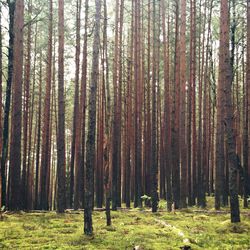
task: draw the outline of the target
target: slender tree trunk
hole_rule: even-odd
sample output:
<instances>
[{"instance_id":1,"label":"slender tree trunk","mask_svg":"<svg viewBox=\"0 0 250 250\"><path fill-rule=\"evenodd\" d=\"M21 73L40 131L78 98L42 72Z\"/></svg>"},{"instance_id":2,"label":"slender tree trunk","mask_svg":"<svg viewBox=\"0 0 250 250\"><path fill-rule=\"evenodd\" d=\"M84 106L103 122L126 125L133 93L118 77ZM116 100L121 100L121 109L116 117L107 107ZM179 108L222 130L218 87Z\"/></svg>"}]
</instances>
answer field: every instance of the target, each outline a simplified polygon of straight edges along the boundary
<instances>
[{"instance_id":1,"label":"slender tree trunk","mask_svg":"<svg viewBox=\"0 0 250 250\"><path fill-rule=\"evenodd\" d=\"M168 211L171 211L172 207L172 196L171 175L171 154L168 153L171 151L171 120L170 97L170 87L169 64L169 40L167 40L169 36L169 32L167 35L166 26L166 21L165 12L166 10L165 5L165 1L161 0L162 18L163 40L164 45L163 49L164 53L164 125L165 131L164 135L165 145L165 164L166 186L166 191L167 207ZM168 24L169 26L169 15L168 17ZM168 26L168 31L169 31L169 27ZM149 97L148 100L149 102Z\"/></svg>"},{"instance_id":2,"label":"slender tree trunk","mask_svg":"<svg viewBox=\"0 0 250 250\"><path fill-rule=\"evenodd\" d=\"M96 95L98 82L99 70L99 58L100 36L100 30L101 8L101 0L95 0L96 11L95 12L95 23L94 34L93 49L92 66L90 86L89 108L89 112L88 133L86 147L86 187L85 191L84 214L84 233L87 235L92 235L93 233L92 219L93 199L94 173L94 168L93 164L95 159L95 145L96 123Z\"/></svg>"},{"instance_id":3,"label":"slender tree trunk","mask_svg":"<svg viewBox=\"0 0 250 250\"><path fill-rule=\"evenodd\" d=\"M103 166L104 160L103 162L104 148L104 102L103 95L105 99L105 86L103 80L103 72L100 72L100 83L98 87L98 100L97 108L98 106L97 119L98 117L97 124L97 136L96 140L97 140L96 154L96 158L95 181L95 191L96 195L95 196L96 204L97 208L102 208L103 202L103 179L104 181L103 174Z\"/></svg>"},{"instance_id":4,"label":"slender tree trunk","mask_svg":"<svg viewBox=\"0 0 250 250\"><path fill-rule=\"evenodd\" d=\"M23 37L24 15L24 2L21 0L17 0L16 3L15 15L14 28L14 50L13 73L13 101L11 122L12 126L12 139L10 145L10 199L9 210L18 210L21 208L20 177L21 179L21 144L22 112L22 83L23 51Z\"/></svg>"},{"instance_id":5,"label":"slender tree trunk","mask_svg":"<svg viewBox=\"0 0 250 250\"><path fill-rule=\"evenodd\" d=\"M65 155L65 112L64 89L64 0L59 0L58 3L59 4L58 13L59 18L58 25L59 44L58 51L58 133L57 140L58 138L57 147L57 173L58 182L57 205L57 210L59 213L63 213L66 205L65 194Z\"/></svg>"},{"instance_id":6,"label":"slender tree trunk","mask_svg":"<svg viewBox=\"0 0 250 250\"><path fill-rule=\"evenodd\" d=\"M29 119L29 128L28 133L30 136L28 137L27 156L27 209L30 210L33 208L34 202L34 194L33 190L34 184L34 160L35 150L36 140L36 136L37 118L35 123L34 138L34 145L32 145L33 143L32 139L33 131L33 119L34 115L35 99L35 91L36 75L34 72L32 80L31 103ZM36 22L35 28L35 32L34 51L34 58L33 67L34 71L36 69L37 55L37 24ZM32 146L34 148L33 157L32 154Z\"/></svg>"},{"instance_id":7,"label":"slender tree trunk","mask_svg":"<svg viewBox=\"0 0 250 250\"><path fill-rule=\"evenodd\" d=\"M121 186L122 162L122 158L121 160L122 154L122 97L123 77L123 67L122 56L123 50L122 45L123 45L122 41L123 37L123 26L124 6L124 0L120 0L119 25L119 47L118 66L119 64L118 73L118 79L117 79L119 84L118 87L117 100L118 108L117 113L118 111L117 117L118 115L118 145L117 143L118 149L118 163L117 182L117 206L121 208Z\"/></svg>"},{"instance_id":8,"label":"slender tree trunk","mask_svg":"<svg viewBox=\"0 0 250 250\"><path fill-rule=\"evenodd\" d=\"M28 123L30 114L30 88L31 60L31 32L32 32L31 28L31 24L30 21L28 25L27 38L27 47L25 64L24 83L24 104L23 125L23 145L22 166L22 185L21 183L23 202L22 200L22 205L23 209L27 209L27 205L28 199L27 201L28 177L27 161L28 139ZM28 7L28 15L32 15L32 8L31 3L29 0Z\"/></svg>"},{"instance_id":9,"label":"slender tree trunk","mask_svg":"<svg viewBox=\"0 0 250 250\"><path fill-rule=\"evenodd\" d=\"M211 111L210 98L211 100L210 93L210 88L208 80L209 72L209 47L211 32L211 22L213 6L213 0L211 0L211 1L208 7L209 12L208 17L208 26L206 39L205 56L205 65L204 67L205 69L203 73L202 78L204 83L203 96L203 158L202 156L203 160L202 162L203 166L203 175L205 179L205 183L203 185L202 199L206 202L205 197L205 192L211 193L211 191L209 187L209 183L211 180L213 164L210 160L210 151L212 155L213 153L213 146L212 148L210 144L211 132ZM204 36L205 34L205 28L204 30ZM209 112L206 111L209 110ZM212 142L213 144L213 139Z\"/></svg>"},{"instance_id":10,"label":"slender tree trunk","mask_svg":"<svg viewBox=\"0 0 250 250\"><path fill-rule=\"evenodd\" d=\"M176 0L175 3L176 7L175 14L175 41L174 70L173 75L174 73L173 90L173 98L172 121L172 150L172 182L173 198L175 209L178 209L180 205L180 154L179 135L180 129L179 131L180 111L180 55L179 38L180 40L179 31L179 0Z\"/></svg>"},{"instance_id":11,"label":"slender tree trunk","mask_svg":"<svg viewBox=\"0 0 250 250\"><path fill-rule=\"evenodd\" d=\"M224 108L223 106L225 98L224 89L224 83L225 79L223 74L219 74L218 84L217 91L217 115L216 136L216 169L215 177L216 175L215 184L215 209L218 210L220 209L223 194L224 180L225 151L224 146L224 112ZM221 43L220 50L220 56L222 55L221 54L225 53L225 51L222 44ZM224 58L222 57L221 56L220 63L224 63ZM222 8L223 12L221 15L227 15L227 14ZM221 31L221 37L222 35L222 29ZM224 1L226 0L222 0L221 3Z\"/></svg>"},{"instance_id":12,"label":"slender tree trunk","mask_svg":"<svg viewBox=\"0 0 250 250\"><path fill-rule=\"evenodd\" d=\"M74 105L73 126L73 130L71 148L70 174L70 198L69 196L70 202L70 208L73 204L74 189L74 173L79 174L79 163L77 153L78 155L80 151L81 125L81 121L79 115L79 82L80 60L80 31L81 9L81 0L77 0L76 17L76 40L75 63L76 68L75 73L75 88ZM77 209L78 207L79 197L76 197L76 201L77 200L74 204L74 208ZM78 178L80 177L75 177Z\"/></svg>"},{"instance_id":13,"label":"slender tree trunk","mask_svg":"<svg viewBox=\"0 0 250 250\"><path fill-rule=\"evenodd\" d=\"M42 54L40 51L40 60L39 65L40 63L39 76L39 93L38 112L38 116L37 135L37 139L36 158L36 169L35 174L36 172L35 183L35 206L34 204L35 209L38 209L39 207L39 175L40 157L40 153L41 135L41 120L42 98Z\"/></svg>"},{"instance_id":14,"label":"slender tree trunk","mask_svg":"<svg viewBox=\"0 0 250 250\"><path fill-rule=\"evenodd\" d=\"M85 134L86 112L86 100L87 78L87 66L88 60L87 62L88 44L88 25L89 5L89 1L85 0L85 15L84 32L83 43L84 41L82 56L83 54L82 67L81 88L80 102L79 115L79 119L81 122L81 139L80 144L79 151L76 156L76 165L79 166L79 172L75 179L75 181L74 202L77 203L79 199L80 206L83 207L84 203L84 194L85 190L84 187L85 173L84 169L85 161ZM74 204L74 205L75 210L78 206Z\"/></svg>"},{"instance_id":15,"label":"slender tree trunk","mask_svg":"<svg viewBox=\"0 0 250 250\"><path fill-rule=\"evenodd\" d=\"M110 109L110 100L109 77L109 67L108 58L107 35L107 20L108 22L107 13L107 7L106 0L104 0L103 5L104 3L104 19L103 30L104 28L103 35L103 85L105 86L103 89L103 101L105 100L106 107L105 108L105 131L103 155L104 165L104 179L105 199L106 221L106 225L109 226L111 225L111 215L110 211L111 195L111 187L110 172L111 174L110 167L110 114L111 110Z\"/></svg>"},{"instance_id":16,"label":"slender tree trunk","mask_svg":"<svg viewBox=\"0 0 250 250\"><path fill-rule=\"evenodd\" d=\"M146 110L146 121L145 119L146 124L145 149L145 194L150 197L151 193L151 153L150 153L152 148L151 137L151 84L151 73L150 75L151 69L151 46L152 42L151 33L152 27L151 25L152 21L151 0L148 0L148 15L147 30L148 34L147 39L147 81L146 86L147 84L146 90L147 88L146 98L147 102L145 106ZM148 200L145 204L149 205L151 204ZM132 45L131 52L132 54L133 47ZM132 99L130 102L132 103Z\"/></svg>"},{"instance_id":17,"label":"slender tree trunk","mask_svg":"<svg viewBox=\"0 0 250 250\"><path fill-rule=\"evenodd\" d=\"M200 206L204 208L206 206L205 195L205 186L204 171L206 164L206 160L202 157L206 157L203 151L204 150L203 146L205 142L206 138L202 135L206 135L206 131L203 130L202 122L202 118L207 115L205 114L206 110L203 109L202 104L205 104L206 100L206 90L205 92L203 91L206 86L207 85L203 83L203 78L205 59L205 31L207 19L207 1L205 1L204 8L204 14L202 12L201 0L200 3L200 12L199 16L200 20L200 24L199 29L200 29L199 44L199 112L198 133L198 137L197 164L197 185L198 189L197 196L197 202L198 206ZM202 34L202 40L201 37L201 32ZM203 14L204 16L202 19ZM204 101L202 100L205 99Z\"/></svg>"},{"instance_id":18,"label":"slender tree trunk","mask_svg":"<svg viewBox=\"0 0 250 250\"><path fill-rule=\"evenodd\" d=\"M152 80L152 140L152 150L151 155L152 153L151 178L151 187L152 209L152 213L157 212L159 199L158 194L158 173L157 152L157 119L156 115L157 97L156 93L157 69L157 53L158 39L159 39L157 31L158 31L157 26L157 15L158 11L157 11L159 7L157 2L154 0L153 3L153 39L154 37L153 44L153 70L152 75L153 73Z\"/></svg>"},{"instance_id":19,"label":"slender tree trunk","mask_svg":"<svg viewBox=\"0 0 250 250\"><path fill-rule=\"evenodd\" d=\"M11 100L13 71L13 62L14 40L14 18L16 3L16 1L9 1L11 0L7 1L9 9L9 31L8 29L9 35L8 56L8 73L6 87L6 96L4 110L3 136L1 160L1 167L2 195L1 194L2 202L2 206L6 206L7 205L7 201L6 194L7 196L6 179L6 164L8 156L9 138L9 119Z\"/></svg>"},{"instance_id":20,"label":"slender tree trunk","mask_svg":"<svg viewBox=\"0 0 250 250\"><path fill-rule=\"evenodd\" d=\"M0 15L0 104L2 104L2 82L3 84L2 78L3 70L2 53L2 15ZM0 107L0 155L2 151L2 139L3 133L2 135L3 130L2 125L2 107ZM2 208L2 175L0 175L0 208ZM2 3L0 3L0 13L2 13Z\"/></svg>"},{"instance_id":21,"label":"slender tree trunk","mask_svg":"<svg viewBox=\"0 0 250 250\"><path fill-rule=\"evenodd\" d=\"M246 80L246 88L245 86L246 94L245 101L246 111L245 126L246 140L244 144L245 146L245 151L244 156L245 154L244 168L245 172L244 193L244 207L247 207L247 198L250 194L250 183L249 185L250 179L250 119L250 68L250 1L247 1L247 53Z\"/></svg>"},{"instance_id":22,"label":"slender tree trunk","mask_svg":"<svg viewBox=\"0 0 250 250\"><path fill-rule=\"evenodd\" d=\"M224 87L225 95L225 100L223 104L225 112L224 124L225 128L226 139L228 151L229 171L229 190L230 194L231 216L231 222L240 222L239 202L238 198L237 183L237 174L238 162L236 152L236 142L235 135L233 129L233 117L232 94L232 65L230 65L229 44L229 11L228 0L221 0L220 25L220 43L219 66L219 83Z\"/></svg>"},{"instance_id":23,"label":"slender tree trunk","mask_svg":"<svg viewBox=\"0 0 250 250\"><path fill-rule=\"evenodd\" d=\"M135 175L134 184L135 188L134 199L134 207L141 207L142 203L141 202L141 195L142 197L141 188L141 168L142 164L141 151L141 109L142 111L141 102L141 83L142 85L141 78L141 35L140 22L141 24L140 9L141 7L140 0L135 0L135 8L134 31L134 69L135 91L135 114L134 118L135 130Z\"/></svg>"},{"instance_id":24,"label":"slender tree trunk","mask_svg":"<svg viewBox=\"0 0 250 250\"><path fill-rule=\"evenodd\" d=\"M186 0L182 0L181 3L181 19L180 42L180 89L181 87L180 96L180 144L181 166L181 171L180 194L180 207L182 208L186 208L187 206L187 200L186 202L187 194L187 160L186 133L185 135L186 127Z\"/></svg>"},{"instance_id":25,"label":"slender tree trunk","mask_svg":"<svg viewBox=\"0 0 250 250\"><path fill-rule=\"evenodd\" d=\"M49 21L48 44L47 58L46 75L46 88L43 113L44 113L43 117L42 134L42 151L41 156L40 179L40 206L39 204L40 209L44 209L47 210L48 208L48 195L46 191L47 181L47 175L49 164L49 131L51 115L50 113L51 101L51 92L52 70L52 43L53 21L53 5L52 0L49 3Z\"/></svg>"},{"instance_id":26,"label":"slender tree trunk","mask_svg":"<svg viewBox=\"0 0 250 250\"><path fill-rule=\"evenodd\" d=\"M118 70L119 66L118 62L119 54L119 46L118 48L119 40L119 0L116 0L116 7L115 12L116 10L115 19L115 38L114 51L113 72L113 77L114 95L113 120L112 147L112 210L117 210L118 202L118 184L119 162L119 130L118 111L119 113L118 106Z\"/></svg>"},{"instance_id":27,"label":"slender tree trunk","mask_svg":"<svg viewBox=\"0 0 250 250\"><path fill-rule=\"evenodd\" d=\"M191 202L193 206L195 203L196 196L197 190L197 174L196 170L197 166L197 147L196 143L197 139L196 133L197 135L196 126L196 2L195 0L191 0L190 5L191 3L190 9L191 7L191 18L190 31L191 35L190 40L190 76L191 92L191 96L192 102L191 100L192 129L192 178L191 191L192 189L191 198Z\"/></svg>"}]
</instances>

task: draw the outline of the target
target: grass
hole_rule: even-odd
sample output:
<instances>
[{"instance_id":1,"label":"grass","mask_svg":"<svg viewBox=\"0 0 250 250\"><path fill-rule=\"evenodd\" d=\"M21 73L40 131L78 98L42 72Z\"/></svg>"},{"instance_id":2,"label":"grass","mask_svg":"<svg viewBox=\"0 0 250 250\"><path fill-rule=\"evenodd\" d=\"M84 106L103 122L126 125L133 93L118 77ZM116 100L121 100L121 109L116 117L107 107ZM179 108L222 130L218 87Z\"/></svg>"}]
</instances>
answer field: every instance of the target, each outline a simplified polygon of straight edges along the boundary
<instances>
[{"instance_id":1,"label":"grass","mask_svg":"<svg viewBox=\"0 0 250 250\"><path fill-rule=\"evenodd\" d=\"M111 249L112 250L132 249L137 246L140 249L149 250L154 249L158 250L177 249L186 245L191 246L191 249L221 249L245 250L250 249L250 210L245 210L244 214L241 218L242 222L232 225L229 214L205 214L193 212L198 208L194 208L170 213L163 211L153 214L146 209L112 212L112 227L105 227L105 212L94 212L93 216L94 234L91 238L83 235L83 214L69 214L59 215L53 212L43 213L29 213L11 214L5 215L4 220L0 222L0 249L81 249L94 250L98 249L105 250Z\"/></svg>"}]
</instances>

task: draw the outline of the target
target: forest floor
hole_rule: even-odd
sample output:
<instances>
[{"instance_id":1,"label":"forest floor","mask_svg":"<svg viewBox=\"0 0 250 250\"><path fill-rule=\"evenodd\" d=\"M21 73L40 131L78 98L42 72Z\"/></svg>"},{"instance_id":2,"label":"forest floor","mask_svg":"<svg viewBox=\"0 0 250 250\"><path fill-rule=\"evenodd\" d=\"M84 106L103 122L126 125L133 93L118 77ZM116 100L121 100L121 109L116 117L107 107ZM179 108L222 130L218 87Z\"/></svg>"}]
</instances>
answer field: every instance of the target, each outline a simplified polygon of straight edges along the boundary
<instances>
[{"instance_id":1,"label":"forest floor","mask_svg":"<svg viewBox=\"0 0 250 250\"><path fill-rule=\"evenodd\" d=\"M214 249L222 250L227 249L238 250L246 250L250 249L250 209L242 209L241 223L232 225L230 222L230 215L227 207L217 214L209 205L207 210L200 210L196 207L179 211L171 212L162 211L165 203L160 202L160 212L153 214L147 209L142 209L120 210L116 212L112 212L112 227L105 226L105 212L95 211L93 215L94 236L88 237L83 235L83 216L81 211L77 213L73 212L59 215L54 212L35 213L23 213L13 214L9 213L5 214L3 219L0 223L0 249L64 249L111 250L135 249L140 250L154 249L157 250L180 249L185 246L190 246L190 249Z\"/></svg>"}]
</instances>

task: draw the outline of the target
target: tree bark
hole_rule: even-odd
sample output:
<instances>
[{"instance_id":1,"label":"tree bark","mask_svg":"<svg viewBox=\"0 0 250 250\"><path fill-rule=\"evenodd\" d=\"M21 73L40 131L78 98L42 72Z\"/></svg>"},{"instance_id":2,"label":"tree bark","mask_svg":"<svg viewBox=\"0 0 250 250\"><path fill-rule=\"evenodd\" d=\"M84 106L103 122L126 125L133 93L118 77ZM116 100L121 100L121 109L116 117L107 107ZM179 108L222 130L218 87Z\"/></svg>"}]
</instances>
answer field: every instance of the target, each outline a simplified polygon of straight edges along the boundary
<instances>
[{"instance_id":1,"label":"tree bark","mask_svg":"<svg viewBox=\"0 0 250 250\"><path fill-rule=\"evenodd\" d=\"M100 30L101 8L101 0L95 0L95 25L94 32L93 51L91 77L90 85L89 108L89 114L87 143L86 144L86 186L85 191L84 214L84 233L87 235L93 235L92 216L93 202L94 170L94 166L93 164L95 160L95 146L96 124L96 95L98 82L99 72L99 58L100 36Z\"/></svg>"},{"instance_id":2,"label":"tree bark","mask_svg":"<svg viewBox=\"0 0 250 250\"><path fill-rule=\"evenodd\" d=\"M173 84L173 97L172 120L172 135L171 139L172 139L171 145L172 149L172 182L173 200L175 209L178 209L180 205L180 140L180 132L179 127L180 123L180 52L179 41L180 37L179 32L179 0L175 0L175 33L174 66L173 73L174 77Z\"/></svg>"},{"instance_id":3,"label":"tree bark","mask_svg":"<svg viewBox=\"0 0 250 250\"><path fill-rule=\"evenodd\" d=\"M66 207L65 186L65 112L64 89L64 0L59 0L58 3L59 4L58 13L59 18L58 23L59 46L58 49L58 132L57 141L57 172L58 183L57 198L57 212L63 213Z\"/></svg>"},{"instance_id":4,"label":"tree bark","mask_svg":"<svg viewBox=\"0 0 250 250\"><path fill-rule=\"evenodd\" d=\"M11 126L12 135L12 139L10 145L10 199L9 210L19 210L21 207L21 195L20 191L21 171L21 142L22 114L22 87L23 81L22 77L23 61L23 37L24 15L24 2L21 0L17 0L16 3L15 13L14 28L14 47L13 74L13 101L11 121L12 127Z\"/></svg>"},{"instance_id":5,"label":"tree bark","mask_svg":"<svg viewBox=\"0 0 250 250\"><path fill-rule=\"evenodd\" d=\"M246 93L245 102L245 110L246 108L245 114L246 118L245 119L245 133L246 140L244 144L245 146L245 151L244 156L245 154L244 168L245 172L244 193L244 207L247 207L248 201L247 203L247 198L250 194L250 183L249 185L250 179L250 1L247 1L247 56L246 61L247 59L246 72L246 85L245 89Z\"/></svg>"},{"instance_id":6,"label":"tree bark","mask_svg":"<svg viewBox=\"0 0 250 250\"><path fill-rule=\"evenodd\" d=\"M23 209L27 209L27 205L28 199L27 200L28 188L28 177L29 179L28 172L27 163L28 139L28 135L30 111L30 86L31 78L30 80L31 68L31 32L32 32L31 28L31 23L28 24L27 39L27 46L25 63L24 84L24 99L23 126L23 145L22 166L22 181L21 185L22 191L22 195L23 199L22 204ZM29 0L28 7L28 15L32 15L32 8L31 3Z\"/></svg>"},{"instance_id":7,"label":"tree bark","mask_svg":"<svg viewBox=\"0 0 250 250\"><path fill-rule=\"evenodd\" d=\"M119 54L119 46L118 48L119 42L119 0L116 0L115 19L115 40L114 49L113 70L113 76L114 98L113 117L112 150L112 210L117 210L118 202L118 183L119 163L119 134L118 107L118 70L119 66L118 62Z\"/></svg>"},{"instance_id":8,"label":"tree bark","mask_svg":"<svg viewBox=\"0 0 250 250\"><path fill-rule=\"evenodd\" d=\"M157 81L157 50L158 42L159 36L158 38L157 19L157 11L159 7L157 2L154 0L153 3L153 23L154 21L153 28L153 63L152 68L153 66L152 73L152 135L152 140L151 138L152 144L152 150L151 155L152 153L151 160L152 158L151 167L151 191L152 207L152 211L153 213L157 212L158 208L159 197L158 194L158 172L157 151L157 119L156 115L157 103L157 97L156 93Z\"/></svg>"},{"instance_id":9,"label":"tree bark","mask_svg":"<svg viewBox=\"0 0 250 250\"><path fill-rule=\"evenodd\" d=\"M15 13L16 1L9 1L11 0L7 1L9 10L9 35L8 56L8 73L6 87L6 94L4 110L3 136L2 148L1 157L1 169L2 193L1 198L2 202L2 206L6 206L7 205L7 201L6 194L7 196L6 181L6 164L8 156L9 138L9 119L11 100L12 88L13 68L14 34L14 17Z\"/></svg>"},{"instance_id":10,"label":"tree bark","mask_svg":"<svg viewBox=\"0 0 250 250\"><path fill-rule=\"evenodd\" d=\"M229 42L229 13L228 0L221 0L220 25L220 31L219 64L219 85L223 86L225 94L225 100L223 104L225 112L224 121L225 130L227 146L228 159L229 163L229 189L230 195L231 217L231 223L240 222L239 202L238 198L237 181L237 174L238 162L236 152L236 143L235 134L233 130L233 117L232 94L232 65L230 65Z\"/></svg>"},{"instance_id":11,"label":"tree bark","mask_svg":"<svg viewBox=\"0 0 250 250\"><path fill-rule=\"evenodd\" d=\"M180 42L180 96L180 143L181 171L180 194L180 207L182 208L186 208L187 206L187 200L186 202L187 196L187 162L186 133L185 135L186 127L186 0L182 0L181 3L181 19Z\"/></svg>"},{"instance_id":12,"label":"tree bark","mask_svg":"<svg viewBox=\"0 0 250 250\"><path fill-rule=\"evenodd\" d=\"M49 131L51 115L50 113L51 101L51 92L52 70L52 49L53 15L53 5L52 0L49 3L49 21L48 44L47 58L46 75L46 88L43 113L42 137L42 151L41 156L40 179L40 201L39 208L47 210L48 208L48 195L46 191L47 184L47 176L49 165Z\"/></svg>"}]
</instances>

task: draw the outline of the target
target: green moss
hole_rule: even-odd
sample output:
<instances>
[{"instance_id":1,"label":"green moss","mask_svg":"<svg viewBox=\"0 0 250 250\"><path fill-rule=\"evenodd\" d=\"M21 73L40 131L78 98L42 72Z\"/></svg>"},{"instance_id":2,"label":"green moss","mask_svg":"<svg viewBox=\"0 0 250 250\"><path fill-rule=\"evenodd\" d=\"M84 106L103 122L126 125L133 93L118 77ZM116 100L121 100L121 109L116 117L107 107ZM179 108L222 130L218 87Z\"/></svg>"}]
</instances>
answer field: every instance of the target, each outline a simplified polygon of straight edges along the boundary
<instances>
[{"instance_id":1,"label":"green moss","mask_svg":"<svg viewBox=\"0 0 250 250\"><path fill-rule=\"evenodd\" d=\"M199 213L193 212L198 208L186 209L169 213L163 210L153 215L147 207L142 210L125 210L112 212L112 226L108 227L105 224L105 212L93 212L94 236L88 237L83 234L83 214L70 214L58 215L54 212L46 213L27 213L6 215L3 221L0 221L0 249L87 249L89 250L93 249L109 250L132 249L137 246L141 249L148 250L157 249L180 249L180 246L189 245L194 249L248 249L250 246L250 218L246 215L242 215L242 223L230 224L230 214ZM243 213L250 213L249 209Z\"/></svg>"}]
</instances>

